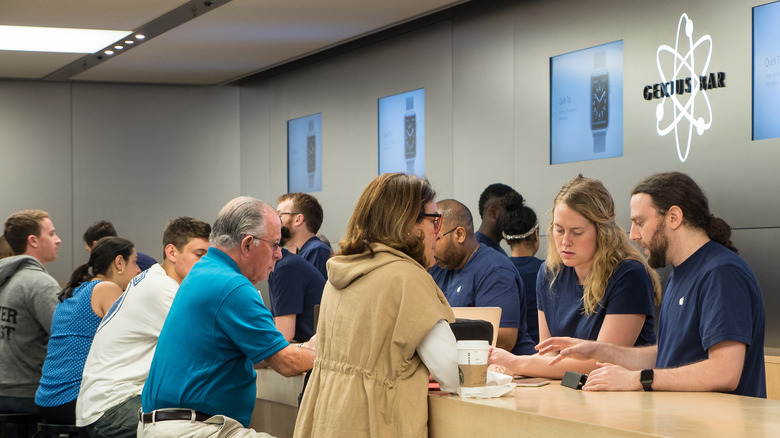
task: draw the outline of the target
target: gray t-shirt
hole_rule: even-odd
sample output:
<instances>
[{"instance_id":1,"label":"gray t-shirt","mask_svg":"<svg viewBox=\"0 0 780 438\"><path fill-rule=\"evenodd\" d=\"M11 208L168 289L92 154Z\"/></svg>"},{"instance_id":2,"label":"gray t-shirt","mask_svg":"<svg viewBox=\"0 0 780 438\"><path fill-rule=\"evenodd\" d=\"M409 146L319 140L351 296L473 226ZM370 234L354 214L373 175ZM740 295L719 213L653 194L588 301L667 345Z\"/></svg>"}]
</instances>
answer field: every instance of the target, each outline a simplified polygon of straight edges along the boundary
<instances>
[{"instance_id":1,"label":"gray t-shirt","mask_svg":"<svg viewBox=\"0 0 780 438\"><path fill-rule=\"evenodd\" d=\"M33 398L40 381L42 366L45 360L53 313L58 301L57 294L62 290L56 280L48 274L43 265L33 257L23 255L0 259L0 397L14 397Z\"/></svg>"}]
</instances>

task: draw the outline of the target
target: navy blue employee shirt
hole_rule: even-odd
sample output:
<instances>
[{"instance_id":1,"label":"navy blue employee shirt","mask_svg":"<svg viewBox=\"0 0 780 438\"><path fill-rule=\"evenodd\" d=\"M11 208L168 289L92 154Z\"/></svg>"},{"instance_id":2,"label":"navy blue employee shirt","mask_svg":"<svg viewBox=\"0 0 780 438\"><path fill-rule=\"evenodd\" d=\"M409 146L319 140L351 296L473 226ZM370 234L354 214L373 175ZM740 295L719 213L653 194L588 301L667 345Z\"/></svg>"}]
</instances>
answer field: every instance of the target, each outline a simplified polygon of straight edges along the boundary
<instances>
[{"instance_id":1,"label":"navy blue employee shirt","mask_svg":"<svg viewBox=\"0 0 780 438\"><path fill-rule=\"evenodd\" d=\"M551 288L545 272L546 264L542 263L537 276L537 301L538 309L544 312L545 319L551 336L566 336L590 340L597 339L606 314L628 314L647 315L646 320L634 345L639 346L654 345L656 341L654 329L654 299L652 281L643 264L635 260L623 260L608 281L604 296L592 315L584 314L583 301L583 286L579 284L575 268L564 266Z\"/></svg>"},{"instance_id":2,"label":"navy blue employee shirt","mask_svg":"<svg viewBox=\"0 0 780 438\"><path fill-rule=\"evenodd\" d=\"M476 238L478 242L488 247L497 251L507 257L507 255L503 248L500 246L500 242L495 242L490 238L483 234L478 231L474 233Z\"/></svg>"},{"instance_id":3,"label":"navy blue employee shirt","mask_svg":"<svg viewBox=\"0 0 780 438\"><path fill-rule=\"evenodd\" d=\"M502 308L500 327L518 328L518 338L512 352L516 354L535 354L534 344L526 333L525 317L526 313L523 282L519 274L507 257L483 245L479 247L461 270L445 270L436 265L429 270L434 280L443 292L451 307L498 307Z\"/></svg>"},{"instance_id":4,"label":"navy blue employee shirt","mask_svg":"<svg viewBox=\"0 0 780 438\"><path fill-rule=\"evenodd\" d=\"M539 343L538 322L538 315L536 293L536 277L543 260L537 258L532 256L524 257L510 257L510 260L514 265L522 279L525 291L526 315L526 321L527 331L531 340L535 343Z\"/></svg>"},{"instance_id":5,"label":"navy blue employee shirt","mask_svg":"<svg viewBox=\"0 0 780 438\"><path fill-rule=\"evenodd\" d=\"M305 341L309 340L314 333L314 306L320 304L324 286L326 281L317 269L303 258L290 252L286 249L282 249L282 258L276 262L274 270L268 280L271 311L275 317L287 315L296 315L294 340Z\"/></svg>"},{"instance_id":6,"label":"navy blue employee shirt","mask_svg":"<svg viewBox=\"0 0 780 438\"><path fill-rule=\"evenodd\" d=\"M141 271L145 271L153 265L157 263L155 259L147 254L141 252L137 252L137 265Z\"/></svg>"},{"instance_id":7,"label":"navy blue employee shirt","mask_svg":"<svg viewBox=\"0 0 780 438\"><path fill-rule=\"evenodd\" d=\"M747 345L741 380L733 394L766 398L764 343L765 317L762 294L758 281L745 261L735 253L714 241L709 241L671 272L664 295L659 320L659 338L656 368L678 367L708 359L708 349L720 342L735 341Z\"/></svg>"},{"instance_id":8,"label":"navy blue employee shirt","mask_svg":"<svg viewBox=\"0 0 780 438\"><path fill-rule=\"evenodd\" d=\"M318 237L313 236L299 249L298 254L314 266L321 274L326 281L327 279L326 261L330 258L331 252L330 246L323 242Z\"/></svg>"}]
</instances>

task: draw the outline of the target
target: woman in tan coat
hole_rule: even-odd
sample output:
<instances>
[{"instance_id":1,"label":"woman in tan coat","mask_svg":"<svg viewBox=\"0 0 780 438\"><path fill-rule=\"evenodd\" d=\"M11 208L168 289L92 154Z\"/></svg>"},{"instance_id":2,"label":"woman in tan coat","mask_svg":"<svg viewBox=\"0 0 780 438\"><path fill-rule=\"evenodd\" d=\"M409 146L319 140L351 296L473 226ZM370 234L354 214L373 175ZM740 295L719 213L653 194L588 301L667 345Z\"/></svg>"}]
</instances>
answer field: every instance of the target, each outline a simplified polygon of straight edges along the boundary
<instances>
[{"instance_id":1,"label":"woman in tan coat","mask_svg":"<svg viewBox=\"0 0 780 438\"><path fill-rule=\"evenodd\" d=\"M435 193L428 182L411 175L396 173L380 175L369 184L358 201L337 254L328 261L328 278L322 299L317 330L317 355L296 422L295 437L427 437L427 393L429 372L439 381L442 390L455 392L458 384L457 356L454 338L448 324L454 317L446 299L426 270L434 263L433 253L441 222L435 203Z\"/></svg>"}]
</instances>

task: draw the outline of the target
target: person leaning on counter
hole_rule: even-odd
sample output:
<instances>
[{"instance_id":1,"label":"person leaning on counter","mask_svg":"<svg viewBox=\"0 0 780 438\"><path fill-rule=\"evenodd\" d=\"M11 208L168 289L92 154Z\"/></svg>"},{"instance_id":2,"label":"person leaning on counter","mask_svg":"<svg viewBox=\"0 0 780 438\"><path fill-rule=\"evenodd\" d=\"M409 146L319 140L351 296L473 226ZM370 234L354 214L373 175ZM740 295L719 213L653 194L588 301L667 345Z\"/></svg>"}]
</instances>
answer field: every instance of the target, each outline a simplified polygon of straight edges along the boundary
<instances>
[{"instance_id":1,"label":"person leaning on counter","mask_svg":"<svg viewBox=\"0 0 780 438\"><path fill-rule=\"evenodd\" d=\"M657 346L632 348L570 338L549 338L538 345L539 354L561 351L549 364L553 364L565 358L595 359L602 364L589 374L583 390L625 390L716 391L765 398L764 339L765 317L761 289L755 276L730 241L731 229L726 222L710 213L707 198L700 188L688 175L674 172L654 175L645 179L633 190L630 206L632 223L630 237L645 249L650 265L656 269L672 263L673 270L669 277L661 308Z\"/></svg>"},{"instance_id":2,"label":"person leaning on counter","mask_svg":"<svg viewBox=\"0 0 780 438\"><path fill-rule=\"evenodd\" d=\"M456 341L448 323L454 321L454 315L444 296L426 270L433 264L434 250L442 222L435 203L435 193L427 180L400 173L377 176L361 194L339 246L340 251L327 262L329 276L323 294L317 329L317 358L304 394L295 427L295 437L428 437L428 372L438 380L443 391L454 392L458 386Z\"/></svg>"},{"instance_id":3,"label":"person leaning on counter","mask_svg":"<svg viewBox=\"0 0 780 438\"><path fill-rule=\"evenodd\" d=\"M313 342L291 347L274 325L273 319L253 284L266 279L281 255L279 244L281 225L279 217L272 207L255 198L239 197L228 202L219 213L212 227L208 252L190 271L180 285L162 329L142 394L142 411L138 432L138 437L179 437L188 436L233 437L265 437L269 435L248 429L256 398L256 374L253 367L264 361L277 372L287 377L297 375L312 368L314 359Z\"/></svg>"}]
</instances>

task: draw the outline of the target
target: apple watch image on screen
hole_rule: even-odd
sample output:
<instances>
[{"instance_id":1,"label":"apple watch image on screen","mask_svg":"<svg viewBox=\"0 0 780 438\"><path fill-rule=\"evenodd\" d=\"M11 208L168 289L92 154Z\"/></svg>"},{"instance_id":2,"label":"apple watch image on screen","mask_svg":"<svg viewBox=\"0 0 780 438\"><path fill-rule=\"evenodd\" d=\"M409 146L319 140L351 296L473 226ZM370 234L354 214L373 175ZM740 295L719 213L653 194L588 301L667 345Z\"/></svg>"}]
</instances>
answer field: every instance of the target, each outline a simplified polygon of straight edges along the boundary
<instances>
[{"instance_id":1,"label":"apple watch image on screen","mask_svg":"<svg viewBox=\"0 0 780 438\"><path fill-rule=\"evenodd\" d=\"M314 127L314 119L308 121L307 148L306 150L307 154L307 163L308 181L309 189L313 189L314 185L314 177L316 169L316 133Z\"/></svg>"},{"instance_id":2,"label":"apple watch image on screen","mask_svg":"<svg viewBox=\"0 0 780 438\"><path fill-rule=\"evenodd\" d=\"M590 113L591 125L591 129L593 136L593 153L604 152L606 148L606 136L609 119L609 74L606 68L606 51L599 51L594 54L594 71L591 76L590 81L591 109Z\"/></svg>"},{"instance_id":3,"label":"apple watch image on screen","mask_svg":"<svg viewBox=\"0 0 780 438\"><path fill-rule=\"evenodd\" d=\"M406 98L406 110L404 118L405 134L405 156L407 167L407 173L412 174L414 173L414 165L416 154L416 114L414 110L414 96L410 96Z\"/></svg>"}]
</instances>

